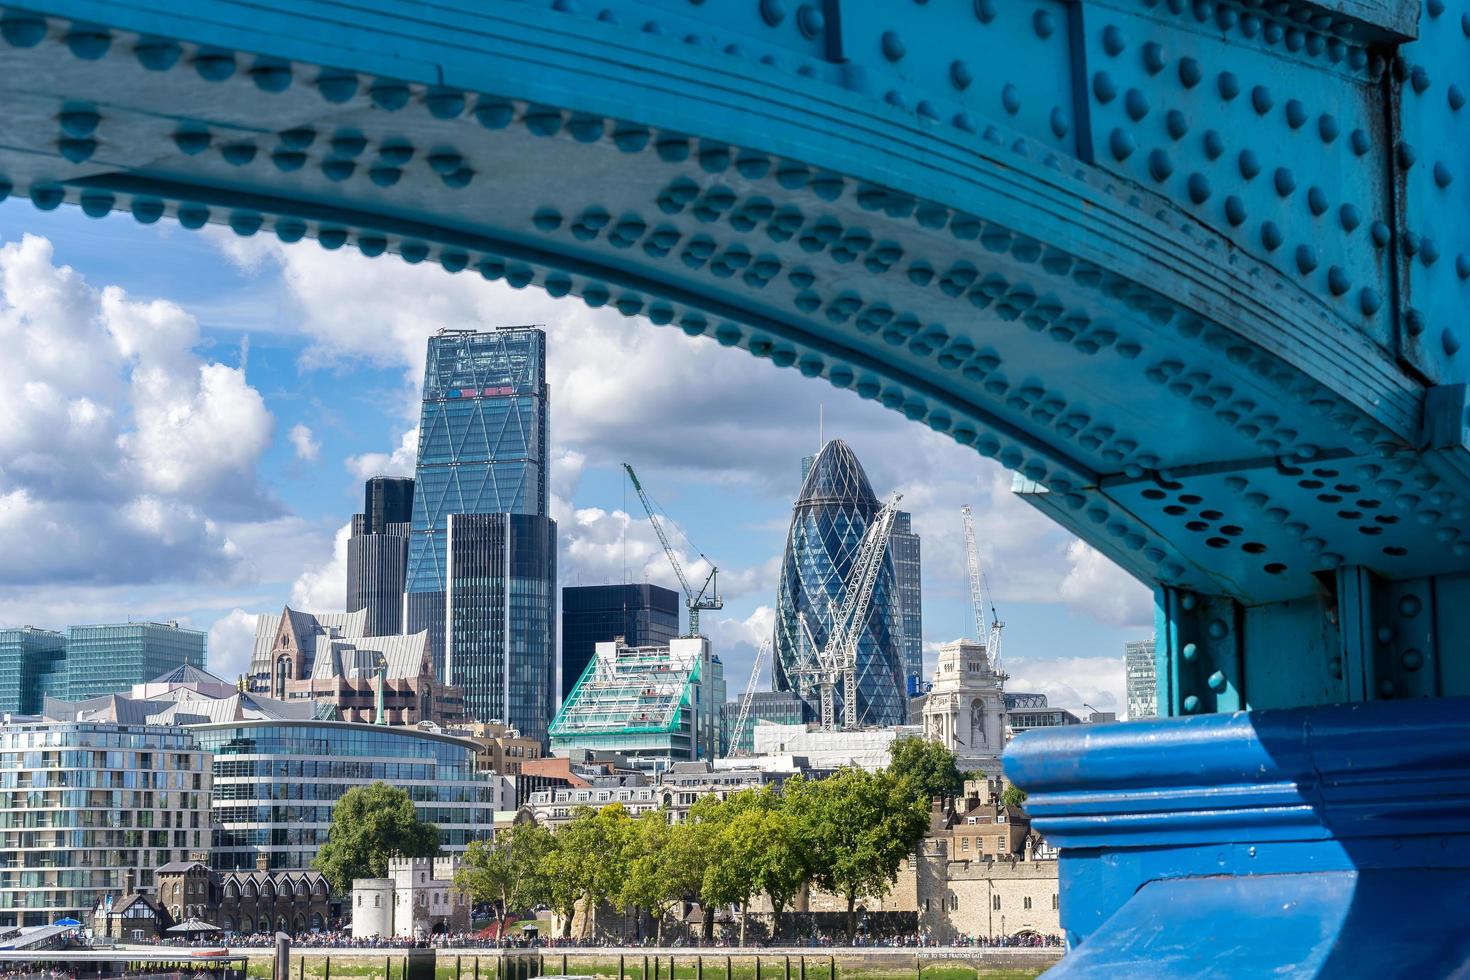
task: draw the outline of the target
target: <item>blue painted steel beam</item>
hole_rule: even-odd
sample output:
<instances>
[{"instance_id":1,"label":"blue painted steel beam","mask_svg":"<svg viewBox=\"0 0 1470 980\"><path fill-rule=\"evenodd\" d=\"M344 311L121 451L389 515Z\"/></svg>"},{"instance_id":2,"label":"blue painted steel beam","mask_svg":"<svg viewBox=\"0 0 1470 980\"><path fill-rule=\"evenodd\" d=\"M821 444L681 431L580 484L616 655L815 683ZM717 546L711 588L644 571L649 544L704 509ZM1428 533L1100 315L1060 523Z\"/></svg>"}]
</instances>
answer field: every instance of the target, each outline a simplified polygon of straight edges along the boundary
<instances>
[{"instance_id":1,"label":"blue painted steel beam","mask_svg":"<svg viewBox=\"0 0 1470 980\"><path fill-rule=\"evenodd\" d=\"M512 0L471 6L415 0L198 0L182 6L123 0L30 0L0 12L0 190L99 216L114 211L363 250L546 290L715 340L875 400L1016 470L1024 497L1159 591L1161 704L1175 716L1410 699L1428 717L1470 690L1470 370L1467 103L1470 21L1464 2L1156 0ZM1108 907L1108 883L1066 858L1070 918ZM1080 752L1075 732L1048 751Z\"/></svg>"}]
</instances>

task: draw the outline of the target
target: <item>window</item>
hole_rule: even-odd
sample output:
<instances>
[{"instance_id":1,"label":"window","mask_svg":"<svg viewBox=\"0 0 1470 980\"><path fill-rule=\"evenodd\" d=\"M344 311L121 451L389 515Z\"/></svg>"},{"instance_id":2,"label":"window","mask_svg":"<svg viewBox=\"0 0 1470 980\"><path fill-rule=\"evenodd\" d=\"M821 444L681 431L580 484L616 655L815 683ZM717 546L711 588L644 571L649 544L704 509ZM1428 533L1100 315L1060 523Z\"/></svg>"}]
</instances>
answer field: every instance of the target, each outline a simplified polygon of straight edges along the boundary
<instances>
[{"instance_id":1,"label":"window","mask_svg":"<svg viewBox=\"0 0 1470 980\"><path fill-rule=\"evenodd\" d=\"M1028 896L1023 898L1023 909L1028 910L1032 908L1032 898Z\"/></svg>"},{"instance_id":2,"label":"window","mask_svg":"<svg viewBox=\"0 0 1470 980\"><path fill-rule=\"evenodd\" d=\"M1056 911L1059 907L1058 894L1054 893L1051 898L1051 908Z\"/></svg>"},{"instance_id":3,"label":"window","mask_svg":"<svg viewBox=\"0 0 1470 980\"><path fill-rule=\"evenodd\" d=\"M992 910L997 911L1001 910L1001 898L998 894L992 896Z\"/></svg>"},{"instance_id":4,"label":"window","mask_svg":"<svg viewBox=\"0 0 1470 980\"><path fill-rule=\"evenodd\" d=\"M1003 853L1007 852L1007 846L1006 837L1002 835L996 838L996 845L998 852Z\"/></svg>"}]
</instances>

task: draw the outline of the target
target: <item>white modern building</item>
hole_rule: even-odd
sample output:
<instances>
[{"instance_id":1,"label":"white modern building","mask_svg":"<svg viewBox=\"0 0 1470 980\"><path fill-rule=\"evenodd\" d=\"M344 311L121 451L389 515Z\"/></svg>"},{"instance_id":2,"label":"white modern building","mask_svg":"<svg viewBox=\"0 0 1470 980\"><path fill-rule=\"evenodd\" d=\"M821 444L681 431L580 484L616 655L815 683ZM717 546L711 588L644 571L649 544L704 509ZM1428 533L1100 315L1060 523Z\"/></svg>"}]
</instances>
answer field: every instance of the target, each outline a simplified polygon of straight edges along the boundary
<instances>
[{"instance_id":1,"label":"white modern building","mask_svg":"<svg viewBox=\"0 0 1470 980\"><path fill-rule=\"evenodd\" d=\"M761 721L755 726L754 749L756 756L775 755L790 755L804 757L811 768L829 770L850 766L876 771L890 765L893 741L907 737L922 736L922 726L906 725L845 731L825 731L805 724L779 724Z\"/></svg>"},{"instance_id":2,"label":"white modern building","mask_svg":"<svg viewBox=\"0 0 1470 980\"><path fill-rule=\"evenodd\" d=\"M1155 649L1155 638L1142 641L1133 641L1125 644L1126 689L1128 721L1157 717L1157 691Z\"/></svg>"},{"instance_id":3,"label":"white modern building","mask_svg":"<svg viewBox=\"0 0 1470 980\"><path fill-rule=\"evenodd\" d=\"M990 777L1001 776L1000 758L1005 746L1006 717L1002 678L994 673L984 645L972 640L958 640L940 646L932 687L924 698L922 720L924 738L944 744L956 757L956 762L961 771L979 771Z\"/></svg>"}]
</instances>

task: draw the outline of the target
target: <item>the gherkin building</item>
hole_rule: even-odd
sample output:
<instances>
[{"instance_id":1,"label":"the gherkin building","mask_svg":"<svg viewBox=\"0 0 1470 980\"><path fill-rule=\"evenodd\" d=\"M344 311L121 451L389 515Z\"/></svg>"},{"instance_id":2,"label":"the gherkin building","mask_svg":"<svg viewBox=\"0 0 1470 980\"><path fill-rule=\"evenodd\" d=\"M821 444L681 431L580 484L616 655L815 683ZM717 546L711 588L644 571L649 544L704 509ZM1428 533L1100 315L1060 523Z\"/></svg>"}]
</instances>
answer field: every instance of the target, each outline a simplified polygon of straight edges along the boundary
<instances>
[{"instance_id":1,"label":"the gherkin building","mask_svg":"<svg viewBox=\"0 0 1470 980\"><path fill-rule=\"evenodd\" d=\"M817 648L825 645L835 611L846 598L846 587L866 529L881 508L861 465L850 447L839 439L827 442L807 469L789 529L778 591L775 631L775 682L777 690L801 692L811 720L819 714L819 692L802 682L799 670L803 658L810 659L812 643L802 641L798 613L803 614ZM886 726L907 723L900 615L892 556L885 557L857 649L857 717L860 725ZM839 719L842 700L849 694L839 686Z\"/></svg>"}]
</instances>

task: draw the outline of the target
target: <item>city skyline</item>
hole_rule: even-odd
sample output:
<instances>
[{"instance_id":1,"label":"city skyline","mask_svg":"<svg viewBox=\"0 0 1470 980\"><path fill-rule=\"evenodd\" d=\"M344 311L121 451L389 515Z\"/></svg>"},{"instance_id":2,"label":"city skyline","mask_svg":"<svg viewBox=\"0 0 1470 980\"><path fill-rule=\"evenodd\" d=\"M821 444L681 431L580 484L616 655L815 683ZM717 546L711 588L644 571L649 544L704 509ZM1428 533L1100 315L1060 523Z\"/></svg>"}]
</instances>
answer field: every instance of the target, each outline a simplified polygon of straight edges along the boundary
<instances>
[{"instance_id":1,"label":"city skyline","mask_svg":"<svg viewBox=\"0 0 1470 980\"><path fill-rule=\"evenodd\" d=\"M211 665L229 674L241 668L256 615L290 601L307 609L341 608L348 518L361 504L362 476L412 472L413 418L425 339L441 325L547 321L551 337L548 371L558 409L551 440L550 508L562 521L562 585L622 582L625 526L630 581L675 584L633 500L627 507L616 461L627 458L647 469L664 505L720 565L728 609L707 627L725 660L733 697L743 688L756 636L770 625L782 537L797 486L794 463L817 447L817 406L824 406L828 432L851 438L881 488L902 484L917 532L924 536L924 639L929 671L937 644L971 633L963 560L956 544L959 503L973 503L981 520L982 552L1008 622L1008 658L1029 689L1049 690L1058 704L1097 703L1109 690L1122 708L1121 642L1147 634L1151 619L1147 591L1011 496L1003 470L882 409L739 355L574 305L431 269L371 264L358 256L137 226L116 219L86 224L66 211L44 215L0 205L0 240L22 260L86 295L120 282L129 301L163 318L156 296L178 303L177 315L191 321L182 347L160 353L203 376L217 367L232 369L240 398L267 410L266 435L242 434L233 445L248 447L229 492L210 498L208 512L191 492L219 486L215 472L181 472L172 485L201 519L173 534L172 548L204 543L207 580L135 581L108 569L46 568L34 589L0 593L0 621L55 626L85 618L174 616L212 632ZM143 236L198 274L181 281L121 267L107 250ZM697 416L715 406L728 415L715 438L673 409L686 403ZM32 227L54 240L55 254L21 254L19 230ZM443 290L418 304L383 302L383 295L410 286ZM810 420L771 419L767 405L777 392ZM627 371L643 363L650 371L642 386L627 386ZM49 581L77 583L85 587L47 588ZM378 311L381 326L366 322L368 309ZM84 603L97 617L71 612ZM195 382L196 401L210 390Z\"/></svg>"}]
</instances>

